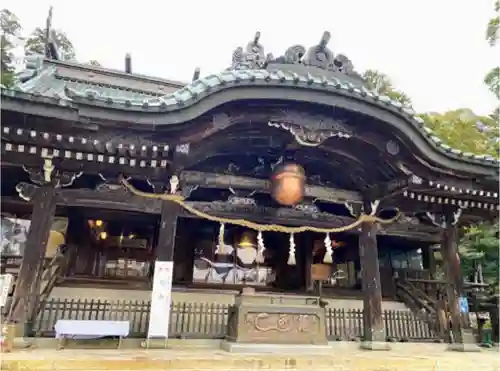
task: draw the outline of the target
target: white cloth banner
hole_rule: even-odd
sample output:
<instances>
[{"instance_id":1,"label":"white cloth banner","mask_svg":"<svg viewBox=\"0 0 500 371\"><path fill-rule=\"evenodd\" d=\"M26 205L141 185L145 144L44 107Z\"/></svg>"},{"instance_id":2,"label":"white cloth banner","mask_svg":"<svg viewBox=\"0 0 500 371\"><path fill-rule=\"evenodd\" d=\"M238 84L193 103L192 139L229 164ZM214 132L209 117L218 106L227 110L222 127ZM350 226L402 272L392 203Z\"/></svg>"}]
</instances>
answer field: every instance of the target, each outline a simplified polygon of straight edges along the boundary
<instances>
[{"instance_id":1,"label":"white cloth banner","mask_svg":"<svg viewBox=\"0 0 500 371\"><path fill-rule=\"evenodd\" d=\"M173 267L173 261L155 261L150 313L150 317L148 331L148 338L168 338L170 313L172 287Z\"/></svg>"},{"instance_id":2,"label":"white cloth banner","mask_svg":"<svg viewBox=\"0 0 500 371\"><path fill-rule=\"evenodd\" d=\"M0 277L0 308L3 308L6 304L9 292L13 283L13 278L12 274L1 274Z\"/></svg>"},{"instance_id":3,"label":"white cloth banner","mask_svg":"<svg viewBox=\"0 0 500 371\"><path fill-rule=\"evenodd\" d=\"M55 326L56 338L64 338L66 337L76 339L93 339L108 336L116 336L125 337L129 335L130 327L130 321L116 321L94 320L58 320Z\"/></svg>"}]
</instances>

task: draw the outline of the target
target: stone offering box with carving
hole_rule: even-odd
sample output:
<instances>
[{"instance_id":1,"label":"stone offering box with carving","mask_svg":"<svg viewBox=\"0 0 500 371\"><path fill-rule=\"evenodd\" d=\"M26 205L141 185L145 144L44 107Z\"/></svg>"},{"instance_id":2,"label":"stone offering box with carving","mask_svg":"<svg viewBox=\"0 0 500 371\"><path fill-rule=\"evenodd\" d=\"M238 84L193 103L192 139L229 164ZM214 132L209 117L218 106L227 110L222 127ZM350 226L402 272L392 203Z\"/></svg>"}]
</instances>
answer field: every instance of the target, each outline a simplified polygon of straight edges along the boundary
<instances>
[{"instance_id":1,"label":"stone offering box with carving","mask_svg":"<svg viewBox=\"0 0 500 371\"><path fill-rule=\"evenodd\" d=\"M227 341L241 343L293 344L305 344L322 345L327 344L325 314L325 309L319 306L319 300L310 297L292 296L284 296L278 297L261 294L244 293L237 295L235 304L230 307L229 313Z\"/></svg>"}]
</instances>

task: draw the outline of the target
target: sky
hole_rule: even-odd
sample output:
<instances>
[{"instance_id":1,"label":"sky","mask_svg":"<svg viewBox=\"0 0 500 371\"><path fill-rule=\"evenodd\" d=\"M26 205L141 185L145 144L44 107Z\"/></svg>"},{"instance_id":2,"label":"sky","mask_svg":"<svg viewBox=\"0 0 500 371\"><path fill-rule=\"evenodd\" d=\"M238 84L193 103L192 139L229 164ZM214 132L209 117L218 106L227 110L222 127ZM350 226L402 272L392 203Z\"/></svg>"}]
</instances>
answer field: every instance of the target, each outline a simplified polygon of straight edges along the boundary
<instances>
[{"instance_id":1,"label":"sky","mask_svg":"<svg viewBox=\"0 0 500 371\"><path fill-rule=\"evenodd\" d=\"M310 0L306 1L254 0L247 2L223 0L142 1L90 0L81 1L45 0L3 0L2 6L12 11L19 17L26 34L40 26L44 27L49 7L53 6L53 27L64 30L75 46L78 60L85 61L95 59L105 67L124 70L124 55L131 52L133 72L180 81L190 81L195 67L201 67L201 76L221 71L230 65L233 50L248 43L259 30L262 35L260 41L267 52L279 57L290 45L301 44L307 48L319 42L323 31L328 30L332 36L328 47L334 52L347 55L352 61L356 70L376 69L390 76L395 86L411 97L415 109L419 112L439 112L460 108L470 108L477 114L490 114L495 106L495 99L483 83L484 74L500 62L500 48L490 48L485 39L486 24L493 15L493 0Z\"/></svg>"}]
</instances>

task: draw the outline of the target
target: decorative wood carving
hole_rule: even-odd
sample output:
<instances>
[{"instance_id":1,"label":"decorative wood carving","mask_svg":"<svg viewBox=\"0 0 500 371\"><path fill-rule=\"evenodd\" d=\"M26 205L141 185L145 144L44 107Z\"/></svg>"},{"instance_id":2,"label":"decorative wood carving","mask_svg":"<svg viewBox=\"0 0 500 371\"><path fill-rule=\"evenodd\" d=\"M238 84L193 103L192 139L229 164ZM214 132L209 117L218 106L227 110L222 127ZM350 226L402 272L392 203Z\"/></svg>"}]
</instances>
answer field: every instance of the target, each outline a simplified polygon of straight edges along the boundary
<instances>
[{"instance_id":1,"label":"decorative wood carving","mask_svg":"<svg viewBox=\"0 0 500 371\"><path fill-rule=\"evenodd\" d=\"M274 115L277 118L272 118L268 123L269 126L279 128L290 132L298 143L304 146L313 147L318 146L328 139L334 137L345 138L349 138L353 135L353 131L346 126L344 121L337 120L332 117L321 115L314 115L302 111L290 110L282 110L282 114Z\"/></svg>"},{"instance_id":2,"label":"decorative wood carving","mask_svg":"<svg viewBox=\"0 0 500 371\"><path fill-rule=\"evenodd\" d=\"M230 196L228 199L227 203L231 205L251 205L255 206L257 205L255 200L252 198L248 197Z\"/></svg>"}]
</instances>

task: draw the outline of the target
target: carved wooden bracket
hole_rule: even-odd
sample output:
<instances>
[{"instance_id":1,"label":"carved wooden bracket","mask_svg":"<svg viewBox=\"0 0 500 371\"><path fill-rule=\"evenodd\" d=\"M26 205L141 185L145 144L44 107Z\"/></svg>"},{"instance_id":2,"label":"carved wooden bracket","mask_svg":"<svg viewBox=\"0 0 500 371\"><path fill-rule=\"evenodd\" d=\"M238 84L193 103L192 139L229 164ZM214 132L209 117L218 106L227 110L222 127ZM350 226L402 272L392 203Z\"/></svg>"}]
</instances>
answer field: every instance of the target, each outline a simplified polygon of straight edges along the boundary
<instances>
[{"instance_id":1,"label":"carved wooden bracket","mask_svg":"<svg viewBox=\"0 0 500 371\"><path fill-rule=\"evenodd\" d=\"M367 203L367 205L366 206L360 203L357 203L345 202L344 205L348 210L351 216L358 218L361 214L365 214L373 216L375 216L377 212L380 205L380 200L375 200L375 201Z\"/></svg>"},{"instance_id":2,"label":"carved wooden bracket","mask_svg":"<svg viewBox=\"0 0 500 371\"><path fill-rule=\"evenodd\" d=\"M462 207L459 207L455 209L457 211L440 213L426 212L426 215L432 223L434 225L444 229L451 225L452 226L457 225L462 215L463 209Z\"/></svg>"},{"instance_id":3,"label":"carved wooden bracket","mask_svg":"<svg viewBox=\"0 0 500 371\"><path fill-rule=\"evenodd\" d=\"M42 167L40 168L30 168L23 166L24 171L29 174L30 181L36 184L41 186L51 184L56 188L62 188L67 187L72 185L76 179L83 175L83 172L70 172L58 171L55 167L53 163L51 158L46 158Z\"/></svg>"}]
</instances>

